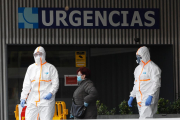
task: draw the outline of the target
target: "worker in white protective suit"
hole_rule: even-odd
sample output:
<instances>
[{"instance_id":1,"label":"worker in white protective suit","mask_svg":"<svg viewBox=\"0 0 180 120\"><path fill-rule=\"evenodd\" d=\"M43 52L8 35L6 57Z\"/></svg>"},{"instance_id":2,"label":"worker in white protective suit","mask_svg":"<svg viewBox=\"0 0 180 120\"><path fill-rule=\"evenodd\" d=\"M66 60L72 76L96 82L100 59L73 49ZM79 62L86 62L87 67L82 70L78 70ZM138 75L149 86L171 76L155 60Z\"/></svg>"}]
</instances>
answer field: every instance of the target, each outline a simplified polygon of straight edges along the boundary
<instances>
[{"instance_id":1,"label":"worker in white protective suit","mask_svg":"<svg viewBox=\"0 0 180 120\"><path fill-rule=\"evenodd\" d=\"M153 115L156 113L158 104L159 94L160 89L161 85L161 71L159 67L152 61L150 59L150 54L148 48L144 46L144 47L139 48L137 52L136 53L137 59L137 63L139 63L134 72L135 81L134 82L134 86L132 91L130 94L130 98L128 102L129 107L132 107L132 103L134 98L136 97L136 98L138 105L137 104L138 107L140 119L151 118L153 118Z\"/></svg>"},{"instance_id":2,"label":"worker in white protective suit","mask_svg":"<svg viewBox=\"0 0 180 120\"><path fill-rule=\"evenodd\" d=\"M52 120L54 114L55 108L55 95L59 87L59 82L58 73L55 67L51 64L46 62L45 58L46 54L44 48L40 46L36 48L33 55L34 55L35 63L29 66L26 73L24 80L23 87L21 94L21 99L20 97L21 103L21 105L23 108L26 101L27 105L27 106L25 114L25 119L28 120L36 120L39 118L42 120Z\"/></svg>"}]
</instances>

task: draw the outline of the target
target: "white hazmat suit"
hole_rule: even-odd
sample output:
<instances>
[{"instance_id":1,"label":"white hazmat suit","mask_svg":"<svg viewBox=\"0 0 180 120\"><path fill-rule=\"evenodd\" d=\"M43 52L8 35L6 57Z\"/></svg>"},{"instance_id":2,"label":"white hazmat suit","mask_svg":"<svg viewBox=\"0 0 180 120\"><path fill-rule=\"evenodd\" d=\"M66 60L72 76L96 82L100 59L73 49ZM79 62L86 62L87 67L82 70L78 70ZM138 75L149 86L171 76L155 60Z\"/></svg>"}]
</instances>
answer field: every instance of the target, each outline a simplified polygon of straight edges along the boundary
<instances>
[{"instance_id":1,"label":"white hazmat suit","mask_svg":"<svg viewBox=\"0 0 180 120\"><path fill-rule=\"evenodd\" d=\"M40 56L34 57L35 61L35 63L29 66L26 73L24 80L23 87L21 94L21 100L26 100L27 106L25 115L25 119L28 120L37 120L39 116L41 120L52 120L54 114L55 108L55 95L59 87L59 80L58 73L55 67L49 63L46 62L45 58L46 54L44 48L40 46L35 49L34 54L38 52L41 52L42 54L41 58ZM48 100L44 99L48 93L52 93L52 95L51 99Z\"/></svg>"},{"instance_id":2,"label":"white hazmat suit","mask_svg":"<svg viewBox=\"0 0 180 120\"><path fill-rule=\"evenodd\" d=\"M140 48L139 48L136 54L136 55L140 55L142 58L140 63L136 68L134 72L135 81L134 82L134 86L132 92L130 93L130 97L136 98L138 105L137 105L138 107L140 119L149 118L153 118L153 115L156 113L158 104L159 94L160 89L161 85L161 71L159 67L152 61L150 59L150 55L149 51L147 47L142 47ZM145 104L146 101L149 95L150 96L154 97L152 99L151 105L147 106Z\"/></svg>"}]
</instances>

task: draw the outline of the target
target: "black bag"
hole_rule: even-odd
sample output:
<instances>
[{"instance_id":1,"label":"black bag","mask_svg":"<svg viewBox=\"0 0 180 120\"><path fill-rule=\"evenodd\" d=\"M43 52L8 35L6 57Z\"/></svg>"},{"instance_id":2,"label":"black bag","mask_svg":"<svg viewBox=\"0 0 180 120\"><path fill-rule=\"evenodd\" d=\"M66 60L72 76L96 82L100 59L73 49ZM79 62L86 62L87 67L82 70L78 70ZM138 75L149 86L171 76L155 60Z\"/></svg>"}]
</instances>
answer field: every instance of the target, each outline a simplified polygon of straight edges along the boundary
<instances>
[{"instance_id":1,"label":"black bag","mask_svg":"<svg viewBox=\"0 0 180 120\"><path fill-rule=\"evenodd\" d=\"M83 105L76 105L74 101L74 99L72 99L72 110L71 108L72 112L71 110L73 116L77 118L83 118L85 114L87 107L86 107Z\"/></svg>"}]
</instances>

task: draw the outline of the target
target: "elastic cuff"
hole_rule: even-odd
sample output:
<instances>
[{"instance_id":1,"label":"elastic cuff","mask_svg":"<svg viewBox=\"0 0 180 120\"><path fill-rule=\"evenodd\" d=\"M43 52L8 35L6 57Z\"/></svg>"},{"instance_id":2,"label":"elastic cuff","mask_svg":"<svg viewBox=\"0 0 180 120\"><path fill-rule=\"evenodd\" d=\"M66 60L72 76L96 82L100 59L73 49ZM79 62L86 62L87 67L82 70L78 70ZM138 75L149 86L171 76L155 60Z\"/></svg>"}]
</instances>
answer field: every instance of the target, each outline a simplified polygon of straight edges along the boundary
<instances>
[{"instance_id":1,"label":"elastic cuff","mask_svg":"<svg viewBox=\"0 0 180 120\"><path fill-rule=\"evenodd\" d=\"M130 96L131 97L134 99L136 97Z\"/></svg>"},{"instance_id":2,"label":"elastic cuff","mask_svg":"<svg viewBox=\"0 0 180 120\"><path fill-rule=\"evenodd\" d=\"M148 95L154 97L154 95L152 94L150 94Z\"/></svg>"},{"instance_id":3,"label":"elastic cuff","mask_svg":"<svg viewBox=\"0 0 180 120\"><path fill-rule=\"evenodd\" d=\"M20 99L20 101L25 100L26 103L26 99Z\"/></svg>"},{"instance_id":4,"label":"elastic cuff","mask_svg":"<svg viewBox=\"0 0 180 120\"><path fill-rule=\"evenodd\" d=\"M55 94L52 89L51 91L50 89L50 92L53 96Z\"/></svg>"}]
</instances>

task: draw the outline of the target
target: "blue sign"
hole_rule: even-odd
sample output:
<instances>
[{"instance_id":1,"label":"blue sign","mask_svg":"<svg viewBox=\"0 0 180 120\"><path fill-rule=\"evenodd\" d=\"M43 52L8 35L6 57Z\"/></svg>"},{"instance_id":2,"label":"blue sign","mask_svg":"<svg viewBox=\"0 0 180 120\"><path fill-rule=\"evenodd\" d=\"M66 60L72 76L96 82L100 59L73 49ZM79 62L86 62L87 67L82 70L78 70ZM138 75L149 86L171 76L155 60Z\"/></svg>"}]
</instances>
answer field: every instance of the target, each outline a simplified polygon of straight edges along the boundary
<instances>
[{"instance_id":1,"label":"blue sign","mask_svg":"<svg viewBox=\"0 0 180 120\"><path fill-rule=\"evenodd\" d=\"M68 10L63 9L65 8L29 8L19 7L18 10L18 22L19 28L29 28L40 29L45 28L70 29L68 28L75 29L107 29L159 29L160 27L160 10L158 9L143 9L145 8L139 9L111 8L71 8Z\"/></svg>"}]
</instances>

